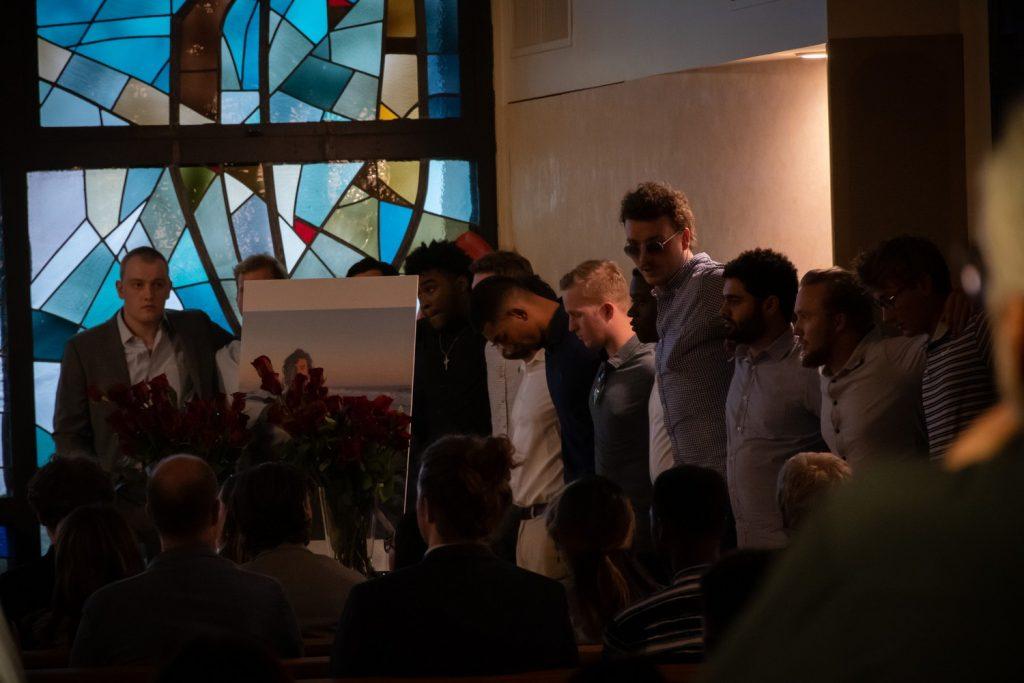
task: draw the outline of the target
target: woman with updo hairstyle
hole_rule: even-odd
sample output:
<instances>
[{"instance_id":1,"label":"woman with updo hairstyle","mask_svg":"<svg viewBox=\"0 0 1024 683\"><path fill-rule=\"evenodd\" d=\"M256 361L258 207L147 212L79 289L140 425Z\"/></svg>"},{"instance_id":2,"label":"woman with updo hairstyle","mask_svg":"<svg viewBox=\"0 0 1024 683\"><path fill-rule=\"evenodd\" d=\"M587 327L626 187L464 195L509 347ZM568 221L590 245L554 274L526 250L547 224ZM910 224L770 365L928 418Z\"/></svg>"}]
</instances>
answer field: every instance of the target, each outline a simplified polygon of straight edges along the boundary
<instances>
[{"instance_id":1,"label":"woman with updo hairstyle","mask_svg":"<svg viewBox=\"0 0 1024 683\"><path fill-rule=\"evenodd\" d=\"M505 437L446 436L428 447L422 457L418 477L417 524L428 548L421 561L352 588L339 622L330 667L330 677L483 676L572 667L579 661L563 587L557 581L517 567L494 555L486 543L512 501L510 478L513 448Z\"/></svg>"},{"instance_id":2,"label":"woman with updo hairstyle","mask_svg":"<svg viewBox=\"0 0 1024 683\"><path fill-rule=\"evenodd\" d=\"M569 568L569 575L564 579L574 631L579 644L602 643L604 628L618 612L658 588L635 560L630 551L637 521L631 504L619 485L604 477L595 475L582 478L567 486L547 510L546 521L548 532Z\"/></svg>"}]
</instances>

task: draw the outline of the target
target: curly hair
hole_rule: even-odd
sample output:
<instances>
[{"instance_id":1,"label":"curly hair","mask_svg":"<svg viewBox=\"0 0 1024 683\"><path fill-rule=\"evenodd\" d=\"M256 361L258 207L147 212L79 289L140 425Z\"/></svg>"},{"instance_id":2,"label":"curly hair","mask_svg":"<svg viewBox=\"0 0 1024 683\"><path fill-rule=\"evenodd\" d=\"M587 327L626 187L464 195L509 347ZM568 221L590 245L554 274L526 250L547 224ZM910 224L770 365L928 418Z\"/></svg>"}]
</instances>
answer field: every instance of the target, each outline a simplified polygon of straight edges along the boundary
<instances>
[{"instance_id":1,"label":"curly hair","mask_svg":"<svg viewBox=\"0 0 1024 683\"><path fill-rule=\"evenodd\" d=\"M413 275L420 275L431 270L437 270L471 281L470 267L472 259L453 242L445 240L436 240L420 246L406 256L404 268L406 274Z\"/></svg>"},{"instance_id":2,"label":"curly hair","mask_svg":"<svg viewBox=\"0 0 1024 683\"><path fill-rule=\"evenodd\" d=\"M782 315L788 321L792 319L795 301L798 289L797 269L785 255L769 249L754 249L742 253L724 266L723 279L738 279L747 291L757 299L762 301L771 295L778 298Z\"/></svg>"},{"instance_id":3,"label":"curly hair","mask_svg":"<svg viewBox=\"0 0 1024 683\"><path fill-rule=\"evenodd\" d=\"M695 242L697 237L694 215L689 201L685 194L664 183L643 182L623 197L620 208L620 223L624 224L628 220L654 221L663 217L668 218L678 232L689 228L691 242Z\"/></svg>"}]
</instances>

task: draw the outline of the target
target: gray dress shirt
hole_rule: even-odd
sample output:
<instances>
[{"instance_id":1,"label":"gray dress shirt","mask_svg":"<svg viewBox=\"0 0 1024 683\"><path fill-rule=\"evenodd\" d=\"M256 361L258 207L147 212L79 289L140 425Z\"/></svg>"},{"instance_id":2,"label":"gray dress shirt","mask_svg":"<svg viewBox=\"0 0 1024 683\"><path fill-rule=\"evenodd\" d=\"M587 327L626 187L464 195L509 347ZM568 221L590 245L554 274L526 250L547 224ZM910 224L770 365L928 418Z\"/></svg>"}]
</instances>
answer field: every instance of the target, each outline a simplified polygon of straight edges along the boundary
<instances>
[{"instance_id":1,"label":"gray dress shirt","mask_svg":"<svg viewBox=\"0 0 1024 683\"><path fill-rule=\"evenodd\" d=\"M665 417L666 428L673 445L676 464L690 464L714 469L724 476L726 467L726 439L723 415L733 368L724 347L724 327L720 315L723 288L722 265L715 262L705 253L699 253L686 263L664 288L656 288L658 341L656 349L656 367Z\"/></svg>"},{"instance_id":2,"label":"gray dress shirt","mask_svg":"<svg viewBox=\"0 0 1024 683\"><path fill-rule=\"evenodd\" d=\"M595 459L596 473L610 479L619 485L633 504L637 519L634 548L642 552L652 550L648 520L652 489L649 472L649 426L648 407L654 376L654 345L641 343L635 335L599 368L591 391L589 403L595 434Z\"/></svg>"},{"instance_id":3,"label":"gray dress shirt","mask_svg":"<svg viewBox=\"0 0 1024 683\"><path fill-rule=\"evenodd\" d=\"M821 420L821 431L832 452L846 459L854 471L873 460L927 457L928 445L922 407L922 377L925 365L927 336L883 338L880 330L876 328L862 339L843 368L832 375L822 368L820 381L823 398Z\"/></svg>"},{"instance_id":4,"label":"gray dress shirt","mask_svg":"<svg viewBox=\"0 0 1024 683\"><path fill-rule=\"evenodd\" d=\"M819 452L827 449L820 435L821 390L819 373L816 369L802 367L797 342L790 327L767 348L755 356L747 345L739 345L736 350L735 369L727 399L726 416L728 443L727 475L730 498L736 522L738 547L773 548L785 546L787 540L777 499L778 474L786 460L800 452Z\"/></svg>"}]
</instances>

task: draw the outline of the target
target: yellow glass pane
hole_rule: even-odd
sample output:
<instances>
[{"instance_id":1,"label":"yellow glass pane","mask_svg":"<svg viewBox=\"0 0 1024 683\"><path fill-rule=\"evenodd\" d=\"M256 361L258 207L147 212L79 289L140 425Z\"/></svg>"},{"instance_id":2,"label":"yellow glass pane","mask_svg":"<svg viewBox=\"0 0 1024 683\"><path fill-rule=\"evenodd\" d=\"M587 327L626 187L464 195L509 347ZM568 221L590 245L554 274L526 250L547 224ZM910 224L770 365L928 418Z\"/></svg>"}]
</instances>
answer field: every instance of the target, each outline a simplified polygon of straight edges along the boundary
<instances>
[{"instance_id":1,"label":"yellow glass pane","mask_svg":"<svg viewBox=\"0 0 1024 683\"><path fill-rule=\"evenodd\" d=\"M380 107L379 120L394 120L400 118L394 112L385 105L381 104Z\"/></svg>"},{"instance_id":2,"label":"yellow glass pane","mask_svg":"<svg viewBox=\"0 0 1024 683\"><path fill-rule=\"evenodd\" d=\"M414 38L416 34L416 25L414 0L390 0L388 4L387 21L387 36L395 38Z\"/></svg>"},{"instance_id":3,"label":"yellow glass pane","mask_svg":"<svg viewBox=\"0 0 1024 683\"><path fill-rule=\"evenodd\" d=\"M411 203L415 203L416 195L418 190L420 167L420 162L416 161L398 162L391 162L379 161L378 166L379 177L399 195Z\"/></svg>"}]
</instances>

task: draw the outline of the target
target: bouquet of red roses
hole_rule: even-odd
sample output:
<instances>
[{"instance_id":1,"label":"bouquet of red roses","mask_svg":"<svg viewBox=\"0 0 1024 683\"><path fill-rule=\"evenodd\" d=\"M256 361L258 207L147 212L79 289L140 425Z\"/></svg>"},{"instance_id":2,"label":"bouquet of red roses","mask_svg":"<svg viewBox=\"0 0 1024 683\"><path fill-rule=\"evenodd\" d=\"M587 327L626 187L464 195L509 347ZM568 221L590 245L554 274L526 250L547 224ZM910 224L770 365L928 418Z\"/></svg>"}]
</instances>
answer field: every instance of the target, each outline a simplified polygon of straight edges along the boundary
<instances>
[{"instance_id":1,"label":"bouquet of red roses","mask_svg":"<svg viewBox=\"0 0 1024 683\"><path fill-rule=\"evenodd\" d=\"M401 493L401 475L410 438L410 416L391 409L392 397L382 395L372 400L364 396L342 396L330 394L325 386L323 368L312 368L307 376L298 372L287 388L283 386L268 357L262 355L252 363L261 378L261 388L273 397L266 413L267 421L287 433L289 438L277 446L276 456L302 468L323 491L332 521L332 545L342 563L366 574L370 569L366 543L370 519L378 506L388 504Z\"/></svg>"},{"instance_id":2,"label":"bouquet of red roses","mask_svg":"<svg viewBox=\"0 0 1024 683\"><path fill-rule=\"evenodd\" d=\"M245 393L234 393L230 401L223 393L212 399L192 399L179 409L176 393L164 374L130 387L118 384L102 391L93 386L89 388L90 398L95 401L112 404L113 411L107 419L118 437L120 452L128 461L136 463L144 469L165 457L177 453L187 453L203 458L212 466L220 480L234 471L238 460L252 441L253 433L247 425L249 419L245 412Z\"/></svg>"}]
</instances>

